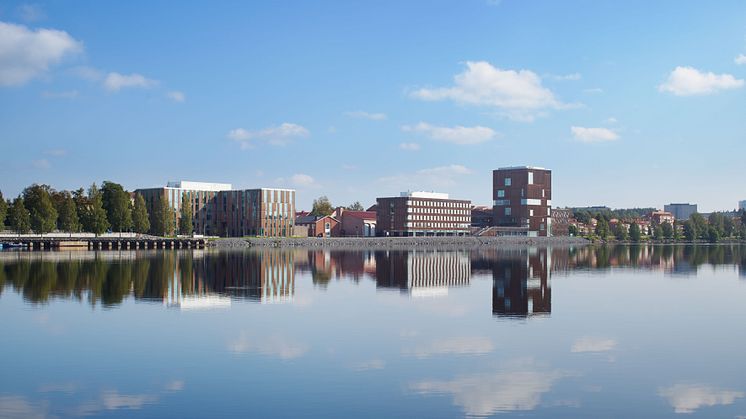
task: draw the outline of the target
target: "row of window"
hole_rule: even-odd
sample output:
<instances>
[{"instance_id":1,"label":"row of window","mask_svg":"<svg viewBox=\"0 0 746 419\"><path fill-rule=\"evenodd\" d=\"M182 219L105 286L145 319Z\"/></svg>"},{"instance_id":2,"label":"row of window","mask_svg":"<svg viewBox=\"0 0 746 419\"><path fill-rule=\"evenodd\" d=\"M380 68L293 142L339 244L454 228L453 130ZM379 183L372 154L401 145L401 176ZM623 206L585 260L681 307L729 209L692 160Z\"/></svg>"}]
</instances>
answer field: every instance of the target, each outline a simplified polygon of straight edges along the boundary
<instances>
[{"instance_id":1,"label":"row of window","mask_svg":"<svg viewBox=\"0 0 746 419\"><path fill-rule=\"evenodd\" d=\"M407 210L408 213L416 213L439 214L468 215L472 212L470 210L460 209L431 208L420 208L408 207Z\"/></svg>"},{"instance_id":2,"label":"row of window","mask_svg":"<svg viewBox=\"0 0 746 419\"><path fill-rule=\"evenodd\" d=\"M407 206L435 207L444 208L470 208L470 204L466 202L460 202L439 200L431 201L409 200L407 202Z\"/></svg>"},{"instance_id":3,"label":"row of window","mask_svg":"<svg viewBox=\"0 0 746 419\"><path fill-rule=\"evenodd\" d=\"M461 216L449 216L443 217L445 216L425 215L419 215L415 214L413 215L408 215L406 220L425 221L455 221L470 222L472 218Z\"/></svg>"},{"instance_id":4,"label":"row of window","mask_svg":"<svg viewBox=\"0 0 746 419\"><path fill-rule=\"evenodd\" d=\"M435 228L442 229L446 228L457 229L468 229L470 226L470 224L458 223L427 223L409 222L405 224L407 228Z\"/></svg>"}]
</instances>

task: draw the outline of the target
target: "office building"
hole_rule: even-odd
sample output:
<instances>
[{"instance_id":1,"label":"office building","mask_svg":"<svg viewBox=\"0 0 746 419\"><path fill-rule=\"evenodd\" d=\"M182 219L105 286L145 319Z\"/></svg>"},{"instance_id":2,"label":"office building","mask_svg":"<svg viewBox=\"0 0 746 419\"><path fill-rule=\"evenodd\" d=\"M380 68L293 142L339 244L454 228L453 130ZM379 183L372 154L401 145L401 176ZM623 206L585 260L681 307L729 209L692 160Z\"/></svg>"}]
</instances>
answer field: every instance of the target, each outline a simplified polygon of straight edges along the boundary
<instances>
[{"instance_id":1,"label":"office building","mask_svg":"<svg viewBox=\"0 0 746 419\"><path fill-rule=\"evenodd\" d=\"M219 192L217 197L216 226L215 230L217 235L228 237L256 236L265 237L292 237L295 218L295 190L262 188L260 189L232 190Z\"/></svg>"},{"instance_id":2,"label":"office building","mask_svg":"<svg viewBox=\"0 0 746 419\"><path fill-rule=\"evenodd\" d=\"M738 209L739 211L746 210L746 200L742 200L738 202Z\"/></svg>"},{"instance_id":3,"label":"office building","mask_svg":"<svg viewBox=\"0 0 746 419\"><path fill-rule=\"evenodd\" d=\"M519 232L525 232L529 236L551 236L551 170L535 167L521 166L519 167L505 167L493 171L493 197L494 225L498 227L509 227Z\"/></svg>"},{"instance_id":4,"label":"office building","mask_svg":"<svg viewBox=\"0 0 746 419\"><path fill-rule=\"evenodd\" d=\"M139 189L134 192L143 196L149 214L153 214L154 208L164 198L174 213L175 231L177 231L183 196L186 196L192 207L194 234L215 235L227 237L257 236L268 237L289 237L293 235L295 212L295 191L288 189L273 189L267 188L239 190L233 190L231 184L182 181L168 182L167 187Z\"/></svg>"},{"instance_id":5,"label":"office building","mask_svg":"<svg viewBox=\"0 0 746 419\"><path fill-rule=\"evenodd\" d=\"M213 219L218 191L232 190L232 185L227 183L217 183L182 181L167 182L167 187L138 189L134 192L143 196L149 214L153 214L155 207L162 199L166 199L174 214L174 219L176 223L175 229L178 229L179 216L181 209L182 197L186 194L192 207L194 233L205 235L215 235Z\"/></svg>"},{"instance_id":6,"label":"office building","mask_svg":"<svg viewBox=\"0 0 746 419\"><path fill-rule=\"evenodd\" d=\"M450 199L448 194L429 192L402 192L400 197L378 198L376 206L376 230L378 235L389 236L459 236L468 234L471 221L470 201Z\"/></svg>"},{"instance_id":7,"label":"office building","mask_svg":"<svg viewBox=\"0 0 746 419\"><path fill-rule=\"evenodd\" d=\"M697 204L681 203L672 203L664 206L664 211L672 214L675 219L681 221L685 221L689 219L691 215L697 212Z\"/></svg>"}]
</instances>

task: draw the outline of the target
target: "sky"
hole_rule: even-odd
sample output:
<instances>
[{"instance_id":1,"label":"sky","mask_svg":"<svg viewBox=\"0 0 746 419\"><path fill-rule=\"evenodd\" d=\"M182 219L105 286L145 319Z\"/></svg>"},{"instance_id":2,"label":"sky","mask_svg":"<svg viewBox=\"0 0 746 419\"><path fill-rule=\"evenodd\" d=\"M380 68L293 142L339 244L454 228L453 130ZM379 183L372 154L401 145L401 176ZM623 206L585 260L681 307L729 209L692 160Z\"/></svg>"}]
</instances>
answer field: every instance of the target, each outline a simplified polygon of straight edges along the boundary
<instances>
[{"instance_id":1,"label":"sky","mask_svg":"<svg viewBox=\"0 0 746 419\"><path fill-rule=\"evenodd\" d=\"M425 1L107 2L94 1L0 2L0 191L12 198L32 183L47 183L57 189L73 189L110 179L129 189L163 186L172 179L232 183L235 188L282 187L297 189L297 208L309 210L313 199L326 194L336 206L359 201L368 207L378 198L409 190L440 191L477 204L492 205L492 169L525 164L553 169L553 206L661 207L669 202L693 202L702 212L734 209L746 195L743 179L746 138L746 1L605 1L429 0Z\"/></svg>"}]
</instances>

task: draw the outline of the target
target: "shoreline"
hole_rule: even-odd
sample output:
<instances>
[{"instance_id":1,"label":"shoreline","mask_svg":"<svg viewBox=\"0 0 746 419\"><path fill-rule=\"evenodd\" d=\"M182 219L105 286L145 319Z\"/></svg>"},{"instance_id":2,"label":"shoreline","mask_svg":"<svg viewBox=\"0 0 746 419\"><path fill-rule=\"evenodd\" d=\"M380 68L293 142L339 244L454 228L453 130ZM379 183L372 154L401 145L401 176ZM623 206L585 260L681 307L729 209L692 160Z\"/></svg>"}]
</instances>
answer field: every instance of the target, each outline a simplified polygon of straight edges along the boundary
<instances>
[{"instance_id":1,"label":"shoreline","mask_svg":"<svg viewBox=\"0 0 746 419\"><path fill-rule=\"evenodd\" d=\"M207 248L229 249L234 248L322 248L345 249L428 249L458 248L459 249L496 247L501 246L583 246L592 244L589 240L573 237L520 237L514 236L490 237L463 236L465 237L369 237L365 238L355 237L313 238L221 238L208 243Z\"/></svg>"}]
</instances>

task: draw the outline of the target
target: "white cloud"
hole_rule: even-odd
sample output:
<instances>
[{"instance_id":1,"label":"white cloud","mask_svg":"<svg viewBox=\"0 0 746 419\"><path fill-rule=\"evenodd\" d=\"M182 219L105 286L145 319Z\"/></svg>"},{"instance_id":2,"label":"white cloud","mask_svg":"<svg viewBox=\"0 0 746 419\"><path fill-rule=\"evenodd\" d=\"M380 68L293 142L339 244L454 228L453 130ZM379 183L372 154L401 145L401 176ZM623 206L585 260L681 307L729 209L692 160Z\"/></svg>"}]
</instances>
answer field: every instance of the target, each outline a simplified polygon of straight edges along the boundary
<instances>
[{"instance_id":1,"label":"white cloud","mask_svg":"<svg viewBox=\"0 0 746 419\"><path fill-rule=\"evenodd\" d=\"M742 54L739 54L734 60L735 64L740 65L746 65L746 55Z\"/></svg>"},{"instance_id":2,"label":"white cloud","mask_svg":"<svg viewBox=\"0 0 746 419\"><path fill-rule=\"evenodd\" d=\"M166 93L167 97L175 102L179 102L180 103L185 101L186 100L186 96L183 92L179 91L170 91Z\"/></svg>"},{"instance_id":3,"label":"white cloud","mask_svg":"<svg viewBox=\"0 0 746 419\"><path fill-rule=\"evenodd\" d=\"M228 351L239 354L244 353L257 353L268 356L272 356L284 359L293 359L303 356L309 349L307 345L291 341L276 335L263 337L254 339L250 339L245 333L241 333L240 337L236 340L228 344Z\"/></svg>"},{"instance_id":4,"label":"white cloud","mask_svg":"<svg viewBox=\"0 0 746 419\"><path fill-rule=\"evenodd\" d=\"M503 371L490 374L477 374L459 377L449 381L430 380L418 382L409 386L411 390L420 394L451 394L453 398L453 403L462 408L467 416L487 416L502 412L529 411L535 408L540 404L542 395L550 390L554 384L562 375L557 372L520 371Z\"/></svg>"},{"instance_id":5,"label":"white cloud","mask_svg":"<svg viewBox=\"0 0 746 419\"><path fill-rule=\"evenodd\" d=\"M598 352L605 352L610 351L616 348L617 342L613 339L589 337L584 337L576 340L571 347L571 352L575 353Z\"/></svg>"},{"instance_id":6,"label":"white cloud","mask_svg":"<svg viewBox=\"0 0 746 419\"><path fill-rule=\"evenodd\" d=\"M500 110L507 116L516 120L529 121L546 109L560 109L568 107L557 99L552 91L542 86L541 78L535 73L529 70L503 70L483 61L467 62L467 69L463 72L454 76L454 86L430 89L424 88L412 92L412 96L419 99L429 101L452 100L458 103L481 106L494 107Z\"/></svg>"},{"instance_id":7,"label":"white cloud","mask_svg":"<svg viewBox=\"0 0 746 419\"><path fill-rule=\"evenodd\" d=\"M135 87L138 88L149 88L158 84L158 81L147 78L140 74L134 73L128 75L124 75L116 72L109 72L104 80L104 86L108 91L116 92L123 88Z\"/></svg>"},{"instance_id":8,"label":"white cloud","mask_svg":"<svg viewBox=\"0 0 746 419\"><path fill-rule=\"evenodd\" d=\"M345 115L354 118L365 119L377 121L386 120L387 116L383 113L372 113L364 111L358 110L360 111L353 111L345 112Z\"/></svg>"},{"instance_id":9,"label":"white cloud","mask_svg":"<svg viewBox=\"0 0 746 419\"><path fill-rule=\"evenodd\" d=\"M588 89L584 89L583 92L589 94L600 94L604 92L603 89L599 88L586 88Z\"/></svg>"},{"instance_id":10,"label":"white cloud","mask_svg":"<svg viewBox=\"0 0 746 419\"><path fill-rule=\"evenodd\" d=\"M20 19L26 22L33 22L45 19L46 15L43 10L39 5L33 4L22 4L16 9Z\"/></svg>"},{"instance_id":11,"label":"white cloud","mask_svg":"<svg viewBox=\"0 0 746 419\"><path fill-rule=\"evenodd\" d=\"M489 338L483 337L460 337L437 340L425 345L421 345L413 348L403 350L403 354L414 356L418 358L426 358L439 355L483 355L492 352L495 348L493 343Z\"/></svg>"},{"instance_id":12,"label":"white cloud","mask_svg":"<svg viewBox=\"0 0 746 419\"><path fill-rule=\"evenodd\" d=\"M605 120L605 122L608 124L615 124L619 121L614 117L610 117Z\"/></svg>"},{"instance_id":13,"label":"white cloud","mask_svg":"<svg viewBox=\"0 0 746 419\"><path fill-rule=\"evenodd\" d=\"M141 409L144 405L153 403L157 401L156 397L151 395L141 394L129 395L120 393L116 391L107 391L102 393L101 400L105 409L110 410L117 410L121 409L136 410Z\"/></svg>"},{"instance_id":14,"label":"white cloud","mask_svg":"<svg viewBox=\"0 0 746 419\"><path fill-rule=\"evenodd\" d=\"M309 175L305 174L294 174L290 179L291 183L296 186L313 186L315 183L315 179Z\"/></svg>"},{"instance_id":15,"label":"white cloud","mask_svg":"<svg viewBox=\"0 0 746 419\"><path fill-rule=\"evenodd\" d=\"M576 81L581 79L582 75L578 72L564 75L549 74L545 76L547 77L557 81Z\"/></svg>"},{"instance_id":16,"label":"white cloud","mask_svg":"<svg viewBox=\"0 0 746 419\"><path fill-rule=\"evenodd\" d=\"M417 151L421 149L421 147L418 143L406 142L404 143L400 143L399 146L400 149L408 151Z\"/></svg>"},{"instance_id":17,"label":"white cloud","mask_svg":"<svg viewBox=\"0 0 746 419\"><path fill-rule=\"evenodd\" d=\"M458 164L452 164L450 165L421 169L413 173L404 173L396 175L377 178L377 182L384 184L386 188L393 189L401 191L406 190L428 190L442 188L448 188L457 185L460 178L473 173L470 169Z\"/></svg>"},{"instance_id":18,"label":"white cloud","mask_svg":"<svg viewBox=\"0 0 746 419\"><path fill-rule=\"evenodd\" d=\"M422 133L435 140L460 145L468 145L479 144L494 139L498 134L490 128L481 126L467 127L458 125L453 127L436 126L423 122L412 126L406 125L401 128L405 132L411 132Z\"/></svg>"},{"instance_id":19,"label":"white cloud","mask_svg":"<svg viewBox=\"0 0 746 419\"><path fill-rule=\"evenodd\" d=\"M705 385L699 384L686 384L680 383L669 387L660 389L658 394L667 400L669 404L673 407L676 413L692 413L696 410L702 407L720 405L730 405L737 399L744 397L744 393L739 391L720 389Z\"/></svg>"},{"instance_id":20,"label":"white cloud","mask_svg":"<svg viewBox=\"0 0 746 419\"><path fill-rule=\"evenodd\" d=\"M677 66L670 74L666 82L658 86L658 90L662 92L668 92L678 96L704 95L715 93L722 90L736 89L743 87L744 81L729 74L717 74L710 72L704 73L692 67L687 67Z\"/></svg>"},{"instance_id":21,"label":"white cloud","mask_svg":"<svg viewBox=\"0 0 746 419\"><path fill-rule=\"evenodd\" d=\"M614 141L620 137L612 130L605 128L593 128L572 126L571 131L576 140L586 143L596 143Z\"/></svg>"},{"instance_id":22,"label":"white cloud","mask_svg":"<svg viewBox=\"0 0 746 419\"><path fill-rule=\"evenodd\" d=\"M85 80L92 81L97 81L102 80L103 76L102 72L95 68L87 66L77 66L70 69L69 72L75 76Z\"/></svg>"},{"instance_id":23,"label":"white cloud","mask_svg":"<svg viewBox=\"0 0 746 419\"><path fill-rule=\"evenodd\" d=\"M64 58L83 51L83 44L73 39L67 32L50 29L43 29L31 30L25 26L8 23L0 22L0 86L19 86L47 72L50 67L58 63Z\"/></svg>"},{"instance_id":24,"label":"white cloud","mask_svg":"<svg viewBox=\"0 0 746 419\"><path fill-rule=\"evenodd\" d=\"M265 141L273 145L286 145L293 139L307 137L310 133L308 129L300 125L286 122L278 126L269 127L258 131L251 131L241 128L231 130L227 135L228 138L239 143L243 149L252 148L254 145L254 141Z\"/></svg>"}]
</instances>

